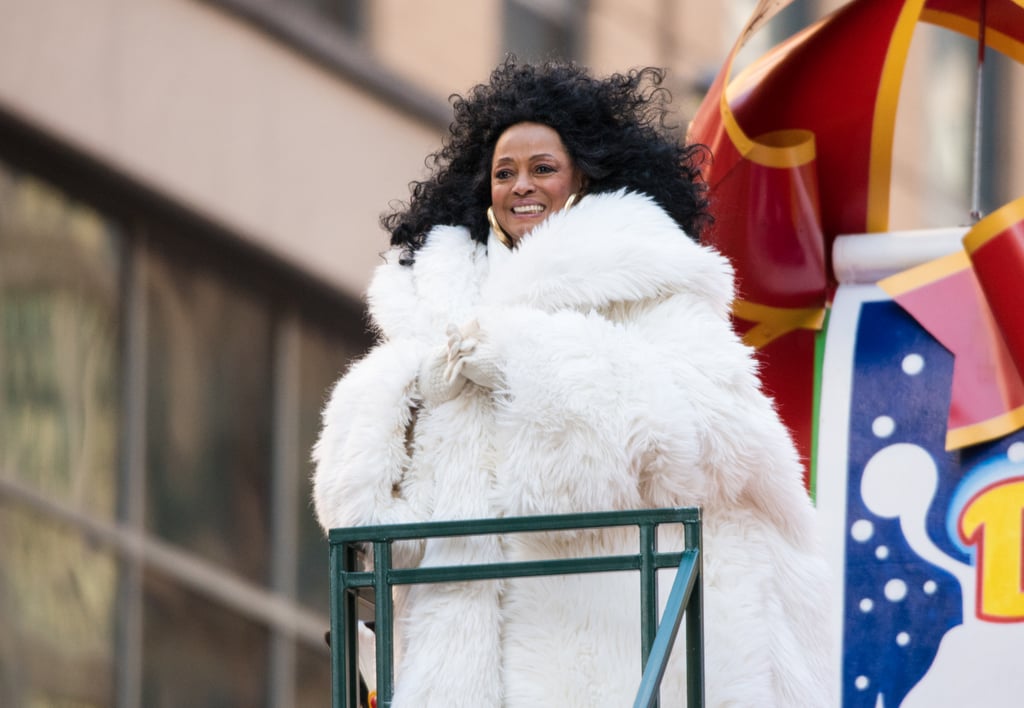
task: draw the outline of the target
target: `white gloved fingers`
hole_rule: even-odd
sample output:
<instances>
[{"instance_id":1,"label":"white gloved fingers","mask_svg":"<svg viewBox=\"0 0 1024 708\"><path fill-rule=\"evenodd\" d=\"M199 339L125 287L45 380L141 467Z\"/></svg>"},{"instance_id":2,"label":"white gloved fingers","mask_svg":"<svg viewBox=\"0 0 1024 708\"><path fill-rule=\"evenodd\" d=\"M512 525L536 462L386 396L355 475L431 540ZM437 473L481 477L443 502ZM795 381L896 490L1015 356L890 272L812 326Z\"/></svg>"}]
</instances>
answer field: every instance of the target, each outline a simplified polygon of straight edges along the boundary
<instances>
[{"instance_id":1,"label":"white gloved fingers","mask_svg":"<svg viewBox=\"0 0 1024 708\"><path fill-rule=\"evenodd\" d=\"M453 361L463 354L473 351L476 347L479 341L474 337L463 337L457 334L449 336L447 344L447 357L449 361Z\"/></svg>"},{"instance_id":2,"label":"white gloved fingers","mask_svg":"<svg viewBox=\"0 0 1024 708\"><path fill-rule=\"evenodd\" d=\"M479 385L492 389L500 385L503 379L502 373L497 365L497 360L478 321L473 319L460 326L449 324L446 328L447 342L445 348L445 364L443 370L443 380L451 385L460 380L472 380Z\"/></svg>"},{"instance_id":3,"label":"white gloved fingers","mask_svg":"<svg viewBox=\"0 0 1024 708\"><path fill-rule=\"evenodd\" d=\"M448 361L453 361L456 357L461 348L462 340L461 334L456 326L452 324L449 324L447 330L447 357Z\"/></svg>"},{"instance_id":4,"label":"white gloved fingers","mask_svg":"<svg viewBox=\"0 0 1024 708\"><path fill-rule=\"evenodd\" d=\"M450 382L460 377L464 366L464 361L461 357L447 362L445 369L445 379Z\"/></svg>"},{"instance_id":5,"label":"white gloved fingers","mask_svg":"<svg viewBox=\"0 0 1024 708\"><path fill-rule=\"evenodd\" d=\"M446 329L447 339L447 356L448 362L453 364L461 356L473 351L478 345L479 341L478 334L480 330L477 320L472 320L461 328L453 324L449 324Z\"/></svg>"},{"instance_id":6,"label":"white gloved fingers","mask_svg":"<svg viewBox=\"0 0 1024 708\"><path fill-rule=\"evenodd\" d=\"M487 346L478 348L474 351L463 356L459 360L459 371L463 377L476 384L493 391L504 387L504 374L499 357L492 347Z\"/></svg>"}]
</instances>

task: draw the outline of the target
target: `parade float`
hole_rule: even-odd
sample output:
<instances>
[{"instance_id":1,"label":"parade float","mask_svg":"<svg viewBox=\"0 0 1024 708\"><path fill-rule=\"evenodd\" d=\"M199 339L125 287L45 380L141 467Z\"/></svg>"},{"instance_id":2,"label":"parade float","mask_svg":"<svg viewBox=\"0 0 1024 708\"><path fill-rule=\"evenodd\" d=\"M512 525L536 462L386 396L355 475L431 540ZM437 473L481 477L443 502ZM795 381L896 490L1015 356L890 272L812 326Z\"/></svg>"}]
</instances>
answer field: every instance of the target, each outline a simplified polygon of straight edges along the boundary
<instances>
[{"instance_id":1,"label":"parade float","mask_svg":"<svg viewBox=\"0 0 1024 708\"><path fill-rule=\"evenodd\" d=\"M763 377L807 462L807 485L818 506L837 586L831 598L838 644L836 679L843 707L1020 706L1024 685L1019 659L1024 649L1024 195L982 215L976 207L950 227L897 232L890 229L890 195L896 116L912 35L924 23L977 40L979 93L986 50L1024 64L1024 3L1019 0L853 0L734 71L738 53L789 2L761 0L690 125L689 138L709 145L714 157L707 170L716 221L707 238L731 258L740 288L733 316L746 341L758 349Z\"/></svg>"}]
</instances>

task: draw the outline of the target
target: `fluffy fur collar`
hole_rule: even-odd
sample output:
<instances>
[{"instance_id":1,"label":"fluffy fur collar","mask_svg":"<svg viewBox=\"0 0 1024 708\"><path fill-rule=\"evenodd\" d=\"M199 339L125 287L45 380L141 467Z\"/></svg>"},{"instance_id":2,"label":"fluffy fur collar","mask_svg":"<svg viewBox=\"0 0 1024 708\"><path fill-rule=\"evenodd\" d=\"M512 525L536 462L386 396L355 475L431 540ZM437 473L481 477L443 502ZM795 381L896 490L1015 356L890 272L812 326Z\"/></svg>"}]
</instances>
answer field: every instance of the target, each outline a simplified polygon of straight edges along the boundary
<instances>
[{"instance_id":1,"label":"fluffy fur collar","mask_svg":"<svg viewBox=\"0 0 1024 708\"><path fill-rule=\"evenodd\" d=\"M620 192L589 195L568 211L554 214L521 240L516 250L500 258L487 258L485 247L472 241L465 227L434 227L411 268L397 264L397 249L388 254L388 262L379 267L368 292L369 309L376 325L389 337L444 331L445 324L471 312L475 305L525 305L546 309L575 308L600 308L614 302L627 302L688 292L709 302L720 315L726 317L733 297L732 267L713 249L695 244L653 200L642 193Z\"/></svg>"}]
</instances>

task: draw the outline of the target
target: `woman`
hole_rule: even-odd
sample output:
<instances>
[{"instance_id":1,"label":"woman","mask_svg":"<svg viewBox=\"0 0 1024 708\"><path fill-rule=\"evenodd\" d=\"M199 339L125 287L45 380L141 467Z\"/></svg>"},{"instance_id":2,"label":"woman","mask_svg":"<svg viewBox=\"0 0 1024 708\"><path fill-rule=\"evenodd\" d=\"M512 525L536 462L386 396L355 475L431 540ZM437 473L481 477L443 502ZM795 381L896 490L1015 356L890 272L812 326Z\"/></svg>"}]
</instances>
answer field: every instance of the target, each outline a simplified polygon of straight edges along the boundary
<instances>
[{"instance_id":1,"label":"woman","mask_svg":"<svg viewBox=\"0 0 1024 708\"><path fill-rule=\"evenodd\" d=\"M695 242L707 212L698 166L701 148L679 145L662 127L668 99L653 68L596 80L574 65L527 66L509 60L465 98L456 99L451 135L435 157L433 178L415 185L408 207L383 219L393 246L368 291L369 310L381 341L339 381L324 412L323 431L315 449L315 505L323 527L685 506L703 506L707 697L711 706L831 706L824 569L816 548L813 514L791 439L758 384L755 362L731 329L732 269L721 256ZM622 706L631 704L639 683L639 579L633 573L416 586L401 600L395 706ZM442 540L396 548L396 561L411 566L636 552L635 532L610 531L478 540ZM663 683L663 706L684 705L683 651L677 651ZM660 548L682 547L680 534L662 539ZM663 599L673 578L662 571Z\"/></svg>"}]
</instances>

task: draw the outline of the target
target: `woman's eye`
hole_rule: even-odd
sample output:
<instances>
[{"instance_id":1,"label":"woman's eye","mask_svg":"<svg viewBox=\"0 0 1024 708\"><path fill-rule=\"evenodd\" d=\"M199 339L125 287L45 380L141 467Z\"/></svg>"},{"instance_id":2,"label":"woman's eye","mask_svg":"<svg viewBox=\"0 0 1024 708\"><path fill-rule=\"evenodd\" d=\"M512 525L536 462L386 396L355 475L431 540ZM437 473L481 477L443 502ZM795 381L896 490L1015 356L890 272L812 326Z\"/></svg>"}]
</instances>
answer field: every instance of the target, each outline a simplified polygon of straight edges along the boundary
<instances>
[{"instance_id":1,"label":"woman's eye","mask_svg":"<svg viewBox=\"0 0 1024 708\"><path fill-rule=\"evenodd\" d=\"M538 165L536 169L537 173L546 174L554 172L556 170L552 166L548 165Z\"/></svg>"},{"instance_id":2,"label":"woman's eye","mask_svg":"<svg viewBox=\"0 0 1024 708\"><path fill-rule=\"evenodd\" d=\"M509 178L511 175L511 171L503 169L498 171L494 174L495 179L502 180Z\"/></svg>"}]
</instances>

